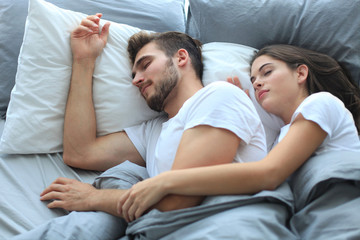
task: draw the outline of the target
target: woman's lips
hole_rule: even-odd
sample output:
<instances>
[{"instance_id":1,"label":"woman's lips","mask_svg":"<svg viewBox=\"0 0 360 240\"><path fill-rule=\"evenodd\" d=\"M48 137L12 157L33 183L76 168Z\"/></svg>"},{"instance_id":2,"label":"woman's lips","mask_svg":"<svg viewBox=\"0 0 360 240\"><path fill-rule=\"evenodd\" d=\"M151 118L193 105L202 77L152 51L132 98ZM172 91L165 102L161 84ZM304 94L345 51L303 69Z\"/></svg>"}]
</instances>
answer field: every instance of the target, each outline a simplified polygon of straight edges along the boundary
<instances>
[{"instance_id":1,"label":"woman's lips","mask_svg":"<svg viewBox=\"0 0 360 240\"><path fill-rule=\"evenodd\" d=\"M262 90L258 92L258 98L259 100L262 99L269 90Z\"/></svg>"}]
</instances>

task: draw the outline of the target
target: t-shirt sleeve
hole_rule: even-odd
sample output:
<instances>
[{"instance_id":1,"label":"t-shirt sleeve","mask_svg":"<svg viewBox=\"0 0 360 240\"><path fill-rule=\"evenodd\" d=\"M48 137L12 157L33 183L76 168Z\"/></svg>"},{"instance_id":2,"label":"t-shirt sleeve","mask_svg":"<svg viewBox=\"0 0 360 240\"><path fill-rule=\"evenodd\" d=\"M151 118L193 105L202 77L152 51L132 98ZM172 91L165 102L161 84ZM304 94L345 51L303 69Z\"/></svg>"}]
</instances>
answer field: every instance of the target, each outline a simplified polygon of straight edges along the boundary
<instances>
[{"instance_id":1,"label":"t-shirt sleeve","mask_svg":"<svg viewBox=\"0 0 360 240\"><path fill-rule=\"evenodd\" d=\"M140 154L143 159L145 160L146 158L146 137L145 139L146 131L146 127L147 123L145 122L131 127L129 127L124 129L124 130L127 134L129 138L134 145L137 150Z\"/></svg>"},{"instance_id":2,"label":"t-shirt sleeve","mask_svg":"<svg viewBox=\"0 0 360 240\"><path fill-rule=\"evenodd\" d=\"M307 97L295 112L292 118L291 123L296 120L296 117L300 114L306 119L314 122L317 124L331 137L333 131L339 127L340 119L346 117L345 114L349 114L346 109L342 101L337 98L329 93L325 92L321 92L310 95L308 98Z\"/></svg>"},{"instance_id":3,"label":"t-shirt sleeve","mask_svg":"<svg viewBox=\"0 0 360 240\"><path fill-rule=\"evenodd\" d=\"M241 89L231 84L224 82L216 82L209 85L206 93L201 95L192 105L190 110L188 113L185 125L185 130L200 125L208 125L213 127L226 129L234 133L246 143L249 143L251 138L258 129L262 127L261 121L251 100Z\"/></svg>"},{"instance_id":4,"label":"t-shirt sleeve","mask_svg":"<svg viewBox=\"0 0 360 240\"><path fill-rule=\"evenodd\" d=\"M146 150L148 146L150 139L151 138L155 137L155 133L156 134L158 135L160 130L159 125L160 125L167 119L165 115L149 120L137 125L125 128L124 130L127 134L129 138L132 142L137 150L145 161L146 159Z\"/></svg>"}]
</instances>

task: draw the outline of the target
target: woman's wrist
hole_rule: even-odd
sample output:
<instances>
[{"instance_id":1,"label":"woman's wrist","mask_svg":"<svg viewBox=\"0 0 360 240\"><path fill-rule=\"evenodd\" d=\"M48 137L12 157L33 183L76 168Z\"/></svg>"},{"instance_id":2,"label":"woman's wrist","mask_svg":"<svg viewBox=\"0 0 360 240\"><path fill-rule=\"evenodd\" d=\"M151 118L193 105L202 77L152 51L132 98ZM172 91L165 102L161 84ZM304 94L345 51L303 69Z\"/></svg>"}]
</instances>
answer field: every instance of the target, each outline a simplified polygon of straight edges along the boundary
<instances>
[{"instance_id":1,"label":"woman's wrist","mask_svg":"<svg viewBox=\"0 0 360 240\"><path fill-rule=\"evenodd\" d=\"M158 181L160 182L159 186L161 186L161 190L162 190L164 196L168 195L169 194L173 194L174 189L174 185L173 181L172 176L173 171L167 171L158 175L159 179Z\"/></svg>"}]
</instances>

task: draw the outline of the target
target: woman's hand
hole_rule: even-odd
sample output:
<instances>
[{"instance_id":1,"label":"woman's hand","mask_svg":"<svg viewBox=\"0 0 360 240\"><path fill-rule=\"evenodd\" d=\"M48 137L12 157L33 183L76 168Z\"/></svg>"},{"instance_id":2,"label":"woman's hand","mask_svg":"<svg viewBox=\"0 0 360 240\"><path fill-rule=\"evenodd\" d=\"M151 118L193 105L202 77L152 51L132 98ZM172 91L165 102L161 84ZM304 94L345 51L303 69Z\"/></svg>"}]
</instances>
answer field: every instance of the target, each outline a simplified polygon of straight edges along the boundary
<instances>
[{"instance_id":1,"label":"woman's hand","mask_svg":"<svg viewBox=\"0 0 360 240\"><path fill-rule=\"evenodd\" d=\"M230 77L227 77L227 82L228 82L240 88L241 89L250 97L249 92L248 88L247 90L246 88L245 91L242 86L238 77L236 76L232 77L234 78Z\"/></svg>"},{"instance_id":2,"label":"woman's hand","mask_svg":"<svg viewBox=\"0 0 360 240\"><path fill-rule=\"evenodd\" d=\"M62 208L69 211L86 211L93 210L91 204L93 193L98 190L91 185L86 183L83 183L73 179L63 178L58 178L50 185L40 194L41 198L39 199L43 201L50 200L54 200L46 206L50 208Z\"/></svg>"},{"instance_id":3,"label":"woman's hand","mask_svg":"<svg viewBox=\"0 0 360 240\"><path fill-rule=\"evenodd\" d=\"M158 176L141 181L134 185L125 193L121 196L118 202L118 207L117 207L119 215L122 215L126 221L130 222L140 217L146 211L155 204L159 202L163 197L167 195L164 186L164 182L159 174Z\"/></svg>"},{"instance_id":4,"label":"woman's hand","mask_svg":"<svg viewBox=\"0 0 360 240\"><path fill-rule=\"evenodd\" d=\"M96 14L89 16L82 20L81 24L71 33L71 48L73 55L73 59L85 59L87 58L96 59L96 57L100 55L107 42L107 38L109 33L109 27L111 23L107 22L100 31L99 23L102 16L101 12Z\"/></svg>"}]
</instances>

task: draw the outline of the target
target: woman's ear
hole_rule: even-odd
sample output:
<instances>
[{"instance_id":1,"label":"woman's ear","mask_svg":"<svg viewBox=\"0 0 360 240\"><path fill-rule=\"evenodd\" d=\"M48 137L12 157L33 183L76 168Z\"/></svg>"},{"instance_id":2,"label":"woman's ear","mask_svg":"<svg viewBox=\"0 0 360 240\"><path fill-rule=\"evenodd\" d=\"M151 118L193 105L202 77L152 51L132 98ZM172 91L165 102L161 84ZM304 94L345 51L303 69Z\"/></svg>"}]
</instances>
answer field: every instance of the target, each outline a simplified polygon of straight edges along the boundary
<instances>
[{"instance_id":1,"label":"woman's ear","mask_svg":"<svg viewBox=\"0 0 360 240\"><path fill-rule=\"evenodd\" d=\"M189 59L189 55L188 52L184 49L179 49L176 56L177 58L177 63L179 67L184 66L186 65L190 58Z\"/></svg>"},{"instance_id":2,"label":"woman's ear","mask_svg":"<svg viewBox=\"0 0 360 240\"><path fill-rule=\"evenodd\" d=\"M301 84L306 82L308 76L309 70L307 66L308 65L302 64L298 66L296 71L297 73L298 79L298 83L300 83Z\"/></svg>"}]
</instances>

